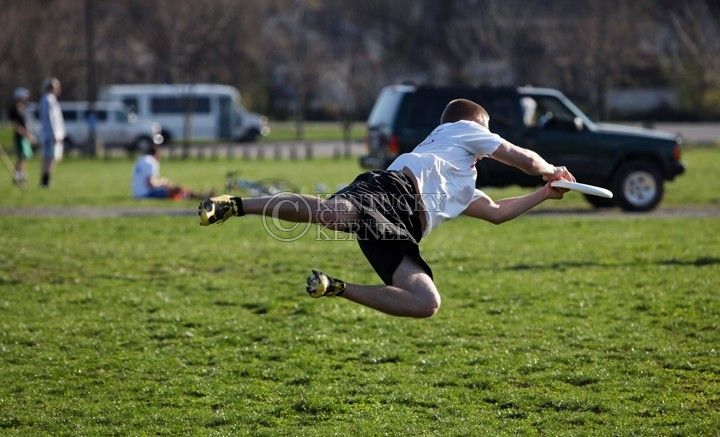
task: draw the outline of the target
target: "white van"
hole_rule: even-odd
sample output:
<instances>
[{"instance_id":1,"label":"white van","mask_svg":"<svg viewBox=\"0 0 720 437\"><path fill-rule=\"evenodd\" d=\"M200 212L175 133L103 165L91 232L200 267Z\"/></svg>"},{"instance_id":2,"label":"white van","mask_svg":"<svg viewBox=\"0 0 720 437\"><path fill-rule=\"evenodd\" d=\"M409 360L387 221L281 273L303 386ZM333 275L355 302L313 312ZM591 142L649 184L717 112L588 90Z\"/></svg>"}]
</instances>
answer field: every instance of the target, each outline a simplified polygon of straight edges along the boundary
<instances>
[{"instance_id":1,"label":"white van","mask_svg":"<svg viewBox=\"0 0 720 437\"><path fill-rule=\"evenodd\" d=\"M130 151L139 150L145 150L152 144L161 144L164 140L161 134L161 127L159 123L138 117L129 111L127 107L119 102L103 102L99 101L94 104L96 138L107 148L122 147ZM84 147L88 144L90 130L89 103L85 101L74 102L59 101L66 128L65 146L69 149ZM39 120L38 108L37 104L30 104L27 111L28 117L28 127L33 134L39 138L41 128Z\"/></svg>"},{"instance_id":2,"label":"white van","mask_svg":"<svg viewBox=\"0 0 720 437\"><path fill-rule=\"evenodd\" d=\"M240 95L237 89L231 86L215 84L159 84L121 85L105 86L100 92L100 99L124 103L140 116L156 120L162 125L164 137L169 141L187 138L193 140L221 140L254 141L263 135L267 135L270 131L266 117L248 111L240 103Z\"/></svg>"}]
</instances>

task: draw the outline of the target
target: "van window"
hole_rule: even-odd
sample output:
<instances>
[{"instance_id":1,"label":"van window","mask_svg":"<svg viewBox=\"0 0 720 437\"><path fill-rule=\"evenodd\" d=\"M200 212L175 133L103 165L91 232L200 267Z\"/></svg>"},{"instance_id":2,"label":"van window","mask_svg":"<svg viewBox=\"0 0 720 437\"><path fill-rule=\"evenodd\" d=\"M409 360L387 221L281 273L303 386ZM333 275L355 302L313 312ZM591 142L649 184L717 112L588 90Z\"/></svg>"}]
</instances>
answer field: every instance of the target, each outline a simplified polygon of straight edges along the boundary
<instances>
[{"instance_id":1,"label":"van window","mask_svg":"<svg viewBox=\"0 0 720 437\"><path fill-rule=\"evenodd\" d=\"M167 97L156 96L151 98L151 112L158 114L181 114L191 110L194 113L210 113L210 98L197 96L191 97L184 96L178 97L171 96Z\"/></svg>"},{"instance_id":2,"label":"van window","mask_svg":"<svg viewBox=\"0 0 720 437\"><path fill-rule=\"evenodd\" d=\"M75 121L78 119L77 115L77 111L73 110L63 110L62 112L64 121Z\"/></svg>"},{"instance_id":3,"label":"van window","mask_svg":"<svg viewBox=\"0 0 720 437\"><path fill-rule=\"evenodd\" d=\"M96 122L97 121L107 121L108 115L108 111L106 110L94 110ZM88 119L90 114L89 111L84 111L83 113L83 117L86 121Z\"/></svg>"},{"instance_id":4,"label":"van window","mask_svg":"<svg viewBox=\"0 0 720 437\"><path fill-rule=\"evenodd\" d=\"M138 98L135 96L127 96L122 99L122 102L128 107L131 112L137 112L138 110Z\"/></svg>"}]
</instances>

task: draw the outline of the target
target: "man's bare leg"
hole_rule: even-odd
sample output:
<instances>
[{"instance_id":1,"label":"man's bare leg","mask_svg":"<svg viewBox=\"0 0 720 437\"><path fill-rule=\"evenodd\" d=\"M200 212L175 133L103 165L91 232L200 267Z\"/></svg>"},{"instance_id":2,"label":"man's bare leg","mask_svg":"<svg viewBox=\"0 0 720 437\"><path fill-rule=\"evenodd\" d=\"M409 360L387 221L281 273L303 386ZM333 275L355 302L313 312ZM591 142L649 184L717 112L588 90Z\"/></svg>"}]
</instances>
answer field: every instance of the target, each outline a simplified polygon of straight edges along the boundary
<instances>
[{"instance_id":1,"label":"man's bare leg","mask_svg":"<svg viewBox=\"0 0 720 437\"><path fill-rule=\"evenodd\" d=\"M421 318L433 316L440 307L441 299L436 287L429 275L409 257L405 256L393 275L393 285L375 285L346 284L341 281L335 281L343 287L327 294L339 294L349 300L391 315ZM283 194L278 196L241 199L243 214L267 215L289 221L317 223L332 229L344 231L347 225L354 223L358 217L358 211L350 202L340 196L323 201L320 197L297 194ZM225 214L229 211L227 204L234 204L235 200L229 196L220 196L201 203L200 208L201 224L205 225L223 221L238 212ZM314 286L317 292L317 284L311 286L312 279L317 275L315 271L308 283L308 292L315 297L323 296L325 289L321 289L316 296L310 291ZM223 208L219 220L207 220L208 214L217 215L218 204Z\"/></svg>"},{"instance_id":2,"label":"man's bare leg","mask_svg":"<svg viewBox=\"0 0 720 437\"><path fill-rule=\"evenodd\" d=\"M340 296L357 303L391 315L420 318L433 316L439 308L441 301L439 293L429 275L409 257L405 256L393 276L393 285L372 285L346 284Z\"/></svg>"},{"instance_id":3,"label":"man's bare leg","mask_svg":"<svg viewBox=\"0 0 720 437\"><path fill-rule=\"evenodd\" d=\"M343 231L348 231L357 220L359 216L357 208L349 201L341 196L337 196L330 199L324 200L317 196L289 193L282 193L277 195L266 197L244 198L227 195L223 195L206 199L200 203L198 210L201 225L206 226L217 223L221 223L234 216L241 216L251 214L268 216L286 221L319 224L334 230Z\"/></svg>"},{"instance_id":4,"label":"man's bare leg","mask_svg":"<svg viewBox=\"0 0 720 437\"><path fill-rule=\"evenodd\" d=\"M324 200L316 196L300 194L287 193L268 197L242 198L242 204L245 214L263 215L292 222L313 223L323 225L332 229L341 230L348 224L358 219L357 209L352 203L340 197Z\"/></svg>"}]
</instances>

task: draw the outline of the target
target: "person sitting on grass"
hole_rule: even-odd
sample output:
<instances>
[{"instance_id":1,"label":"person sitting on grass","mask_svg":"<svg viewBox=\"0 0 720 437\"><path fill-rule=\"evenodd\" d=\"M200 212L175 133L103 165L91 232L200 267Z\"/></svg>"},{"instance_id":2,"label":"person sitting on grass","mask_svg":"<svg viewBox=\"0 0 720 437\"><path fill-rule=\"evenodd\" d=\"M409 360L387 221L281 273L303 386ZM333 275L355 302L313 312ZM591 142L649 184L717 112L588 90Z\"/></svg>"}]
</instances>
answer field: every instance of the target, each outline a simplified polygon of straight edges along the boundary
<instances>
[{"instance_id":1,"label":"person sitting on grass","mask_svg":"<svg viewBox=\"0 0 720 437\"><path fill-rule=\"evenodd\" d=\"M498 224L519 216L547 199L561 199L567 190L551 187L550 181L561 179L576 181L565 167L551 165L534 152L514 145L489 130L490 117L483 107L469 100L458 99L450 102L442 114L439 126L411 152L399 155L386 171L372 171L361 174L347 187L327 198L286 193L269 197L243 198L224 195L203 200L199 207L200 225L206 225L223 222L231 217L251 214L266 215L293 222L312 222L337 231L354 232L363 253L385 285L365 285L349 283L314 270L306 282L306 291L311 297L338 296L391 315L421 318L433 316L440 308L441 298L433 279L433 272L420 254L418 243L440 224L461 214ZM486 156L518 168L528 174L542 176L547 183L535 192L523 196L495 201L476 188L476 162Z\"/></svg>"},{"instance_id":2,"label":"person sitting on grass","mask_svg":"<svg viewBox=\"0 0 720 437\"><path fill-rule=\"evenodd\" d=\"M178 200L191 198L192 199L201 199L213 195L212 191L204 193L200 193L194 192L180 185L173 183L167 179L160 177L159 160L160 155L158 146L153 145L148 148L145 154L137 159L134 166L132 178L132 189L133 197L137 199L167 199Z\"/></svg>"}]
</instances>

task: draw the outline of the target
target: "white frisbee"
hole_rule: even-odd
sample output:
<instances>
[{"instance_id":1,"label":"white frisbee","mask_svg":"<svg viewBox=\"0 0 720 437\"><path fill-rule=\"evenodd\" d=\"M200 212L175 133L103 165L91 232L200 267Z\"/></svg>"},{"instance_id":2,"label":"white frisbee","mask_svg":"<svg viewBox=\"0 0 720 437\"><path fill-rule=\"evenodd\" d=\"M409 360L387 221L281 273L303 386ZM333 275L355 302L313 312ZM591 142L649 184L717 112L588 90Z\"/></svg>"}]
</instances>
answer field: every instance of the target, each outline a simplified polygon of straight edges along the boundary
<instances>
[{"instance_id":1,"label":"white frisbee","mask_svg":"<svg viewBox=\"0 0 720 437\"><path fill-rule=\"evenodd\" d=\"M551 182L551 186L555 187L564 188L571 190L577 191L585 194L597 196L607 198L613 198L613 193L609 190L597 186L568 181L566 180L556 180Z\"/></svg>"}]
</instances>

